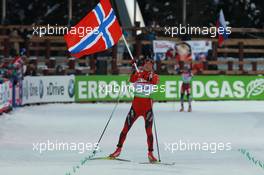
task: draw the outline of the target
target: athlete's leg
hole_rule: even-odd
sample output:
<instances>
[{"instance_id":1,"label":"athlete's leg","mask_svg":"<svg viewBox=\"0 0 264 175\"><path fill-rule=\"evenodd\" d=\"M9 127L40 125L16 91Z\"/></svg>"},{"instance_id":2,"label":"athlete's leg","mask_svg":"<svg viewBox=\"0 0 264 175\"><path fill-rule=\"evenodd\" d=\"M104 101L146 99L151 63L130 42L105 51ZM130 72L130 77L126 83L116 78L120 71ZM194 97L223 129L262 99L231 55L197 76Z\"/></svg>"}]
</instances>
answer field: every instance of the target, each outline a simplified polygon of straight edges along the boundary
<instances>
[{"instance_id":1,"label":"athlete's leg","mask_svg":"<svg viewBox=\"0 0 264 175\"><path fill-rule=\"evenodd\" d=\"M153 151L153 135L152 131L153 121L153 112L151 108L150 110L148 110L144 116L145 124L145 129L147 136L148 151Z\"/></svg>"},{"instance_id":2,"label":"athlete's leg","mask_svg":"<svg viewBox=\"0 0 264 175\"><path fill-rule=\"evenodd\" d=\"M116 150L111 154L110 153L109 157L114 158L118 157L121 153L123 144L126 138L128 132L133 124L137 118L135 111L133 107L133 105L132 105L130 110L128 114L127 115L124 125L124 126L120 134L119 140L117 146Z\"/></svg>"},{"instance_id":3,"label":"athlete's leg","mask_svg":"<svg viewBox=\"0 0 264 175\"><path fill-rule=\"evenodd\" d=\"M124 126L120 134L119 140L117 146L118 147L122 148L120 147L122 147L125 140L128 132L133 124L136 120L137 118L137 114L136 114L134 109L133 106L132 106L128 114L127 115L124 125Z\"/></svg>"},{"instance_id":4,"label":"athlete's leg","mask_svg":"<svg viewBox=\"0 0 264 175\"><path fill-rule=\"evenodd\" d=\"M184 111L184 97L185 87L183 83L181 86L181 93L180 97L181 107L180 112Z\"/></svg>"},{"instance_id":5,"label":"athlete's leg","mask_svg":"<svg viewBox=\"0 0 264 175\"><path fill-rule=\"evenodd\" d=\"M156 162L157 160L156 158L153 154L153 135L152 131L153 121L154 118L152 109L150 109L150 111L149 109L145 115L144 114L145 124L145 128L147 136L148 152L148 158L150 162Z\"/></svg>"},{"instance_id":6,"label":"athlete's leg","mask_svg":"<svg viewBox=\"0 0 264 175\"><path fill-rule=\"evenodd\" d=\"M189 93L187 94L187 98L189 106L191 106L191 97Z\"/></svg>"},{"instance_id":7,"label":"athlete's leg","mask_svg":"<svg viewBox=\"0 0 264 175\"><path fill-rule=\"evenodd\" d=\"M191 95L190 96L191 92L190 86L188 86L187 91L187 98L189 106L188 112L189 111L190 113L192 109L191 108L191 100L192 102Z\"/></svg>"},{"instance_id":8,"label":"athlete's leg","mask_svg":"<svg viewBox=\"0 0 264 175\"><path fill-rule=\"evenodd\" d=\"M181 108L184 108L184 93L181 93L180 100L181 104Z\"/></svg>"}]
</instances>

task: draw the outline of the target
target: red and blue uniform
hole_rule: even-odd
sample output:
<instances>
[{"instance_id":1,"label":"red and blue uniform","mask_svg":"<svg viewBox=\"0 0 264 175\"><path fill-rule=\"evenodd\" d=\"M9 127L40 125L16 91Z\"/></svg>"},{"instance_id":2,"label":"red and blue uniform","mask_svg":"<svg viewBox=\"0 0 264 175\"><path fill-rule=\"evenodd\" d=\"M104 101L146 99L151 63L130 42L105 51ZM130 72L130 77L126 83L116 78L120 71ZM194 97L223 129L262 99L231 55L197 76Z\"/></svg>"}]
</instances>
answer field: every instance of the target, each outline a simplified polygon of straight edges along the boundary
<instances>
[{"instance_id":1,"label":"red and blue uniform","mask_svg":"<svg viewBox=\"0 0 264 175\"><path fill-rule=\"evenodd\" d=\"M153 112L152 107L153 101L150 96L150 94L146 95L140 95L136 93L135 92L135 96L132 102L132 105L129 112L128 113L122 130L120 135L117 147L122 148L124 142L126 138L128 132L132 126L135 121L141 116L143 116L145 123L145 128L147 136L148 150L152 152L153 150L153 136L152 132L153 120ZM136 84L138 83L144 86L144 85L149 86L155 85L159 83L159 76L153 72L141 71L142 72L137 72L131 75L130 78L130 82Z\"/></svg>"},{"instance_id":2,"label":"red and blue uniform","mask_svg":"<svg viewBox=\"0 0 264 175\"><path fill-rule=\"evenodd\" d=\"M181 87L181 94L185 94L183 93L187 92L185 93L190 94L191 90L190 86L191 80L193 76L191 72L189 70L188 72L184 72L181 74L183 83Z\"/></svg>"},{"instance_id":3,"label":"red and blue uniform","mask_svg":"<svg viewBox=\"0 0 264 175\"><path fill-rule=\"evenodd\" d=\"M192 111L191 106L191 96L190 98L191 90L191 85L190 87L191 81L193 76L190 70L186 67L184 68L186 69L182 72L181 73L183 84L182 82L181 89L181 94L180 98L181 104L181 108L180 110L181 112L184 111L184 95L186 91L187 96L187 100L188 100L189 107L188 111L190 112Z\"/></svg>"}]
</instances>

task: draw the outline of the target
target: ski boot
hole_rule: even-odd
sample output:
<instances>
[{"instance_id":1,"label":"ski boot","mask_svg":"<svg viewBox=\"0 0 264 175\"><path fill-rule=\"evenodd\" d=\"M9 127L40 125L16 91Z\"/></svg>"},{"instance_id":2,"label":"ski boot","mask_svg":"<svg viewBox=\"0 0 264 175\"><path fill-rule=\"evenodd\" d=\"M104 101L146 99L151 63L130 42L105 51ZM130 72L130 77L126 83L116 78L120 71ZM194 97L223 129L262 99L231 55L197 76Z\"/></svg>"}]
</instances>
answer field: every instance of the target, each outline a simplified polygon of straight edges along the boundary
<instances>
[{"instance_id":1,"label":"ski boot","mask_svg":"<svg viewBox=\"0 0 264 175\"><path fill-rule=\"evenodd\" d=\"M189 106L188 111L188 112L192 112L192 110L191 106Z\"/></svg>"},{"instance_id":2,"label":"ski boot","mask_svg":"<svg viewBox=\"0 0 264 175\"><path fill-rule=\"evenodd\" d=\"M180 108L179 112L184 112L184 105L181 101L181 110Z\"/></svg>"},{"instance_id":3,"label":"ski boot","mask_svg":"<svg viewBox=\"0 0 264 175\"><path fill-rule=\"evenodd\" d=\"M183 105L179 111L180 112L184 112L184 108Z\"/></svg>"},{"instance_id":4,"label":"ski boot","mask_svg":"<svg viewBox=\"0 0 264 175\"><path fill-rule=\"evenodd\" d=\"M116 158L121 154L122 148L121 147L117 147L115 151L114 153L113 151L113 153L109 155L109 158L115 159Z\"/></svg>"},{"instance_id":5,"label":"ski boot","mask_svg":"<svg viewBox=\"0 0 264 175\"><path fill-rule=\"evenodd\" d=\"M148 158L150 163L154 163L158 161L157 160L153 154L153 152L149 151L148 154Z\"/></svg>"}]
</instances>

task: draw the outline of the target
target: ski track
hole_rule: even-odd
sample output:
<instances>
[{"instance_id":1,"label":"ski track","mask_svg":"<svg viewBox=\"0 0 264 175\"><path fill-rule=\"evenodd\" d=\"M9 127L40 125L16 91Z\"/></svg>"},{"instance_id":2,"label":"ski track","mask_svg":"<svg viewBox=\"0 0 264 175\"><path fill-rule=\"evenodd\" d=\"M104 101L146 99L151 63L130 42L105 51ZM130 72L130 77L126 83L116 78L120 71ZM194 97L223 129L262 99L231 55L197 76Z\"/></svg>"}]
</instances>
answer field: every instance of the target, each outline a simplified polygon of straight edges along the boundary
<instances>
[{"instance_id":1,"label":"ski track","mask_svg":"<svg viewBox=\"0 0 264 175\"><path fill-rule=\"evenodd\" d=\"M260 161L264 162L264 141L263 137L264 129L264 102L258 101L219 101L215 102L193 102L193 113L178 113L179 103L155 103L154 108L161 153L161 160L164 162L175 162L176 164L172 166L146 164L139 164L139 162L146 162L147 158L146 137L143 118L138 119L130 131L128 135L120 158L132 160L132 162L126 162L103 160L98 160L88 161L73 174L80 175L115 175L120 174L133 175L136 173L146 175L169 175L173 174L188 175L256 175L263 174L264 170L256 166L237 151L240 148L245 148ZM99 103L95 104L52 104L19 108L9 114L0 115L0 175L65 175L66 172L72 171L72 167L79 164L82 159L91 153L90 150L81 155L76 151L55 151L45 152L41 154L33 150L33 143L50 141L73 142L88 142L95 143L100 135L114 106L114 103ZM130 107L130 103L120 103L100 145L101 151L96 156L106 156L114 150L127 113ZM214 154L207 151L180 151L170 152L165 150L165 143L173 143L180 140L187 142L221 142L225 143L230 142L232 146L232 151L218 151ZM157 155L155 142L155 154Z\"/></svg>"}]
</instances>

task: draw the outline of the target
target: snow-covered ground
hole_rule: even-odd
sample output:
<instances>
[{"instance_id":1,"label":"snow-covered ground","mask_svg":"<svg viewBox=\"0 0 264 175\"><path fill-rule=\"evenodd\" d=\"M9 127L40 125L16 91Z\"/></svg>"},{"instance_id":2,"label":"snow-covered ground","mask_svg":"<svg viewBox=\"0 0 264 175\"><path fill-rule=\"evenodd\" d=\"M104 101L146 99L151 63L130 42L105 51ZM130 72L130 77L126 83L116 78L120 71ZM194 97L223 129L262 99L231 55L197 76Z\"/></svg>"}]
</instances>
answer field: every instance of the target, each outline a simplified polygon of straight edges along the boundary
<instances>
[{"instance_id":1,"label":"snow-covered ground","mask_svg":"<svg viewBox=\"0 0 264 175\"><path fill-rule=\"evenodd\" d=\"M175 166L168 166L144 164L139 164L136 162L143 162L147 161L146 137L144 127L144 122L142 118L137 121L128 135L121 158L132 160L134 162L125 162L102 160L98 160L88 161L74 173L72 167L80 164L81 160L92 152L89 151L79 155L78 151L46 151L41 154L33 148L33 143L43 142L59 142L76 143L80 142L91 143L96 142L115 104L53 104L20 108L11 113L0 116L0 175L65 175L67 171L77 175L115 175L119 174L162 175L168 174L193 175L256 175L263 174L264 170L255 165L238 152L238 148L245 148L260 161L264 162L264 102L248 102L240 101L230 102L226 101L224 102L193 102L193 113L181 113L177 112L180 103L154 103L154 109L161 152L161 160L164 162L175 162ZM106 156L114 150L127 113L131 104L120 104L112 120L100 145L101 151L97 156ZM168 144L173 143L179 143L179 141L189 143L231 143L232 150L218 151L214 154L209 151L198 150L178 151L172 152L168 150Z\"/></svg>"}]
</instances>

